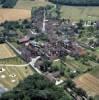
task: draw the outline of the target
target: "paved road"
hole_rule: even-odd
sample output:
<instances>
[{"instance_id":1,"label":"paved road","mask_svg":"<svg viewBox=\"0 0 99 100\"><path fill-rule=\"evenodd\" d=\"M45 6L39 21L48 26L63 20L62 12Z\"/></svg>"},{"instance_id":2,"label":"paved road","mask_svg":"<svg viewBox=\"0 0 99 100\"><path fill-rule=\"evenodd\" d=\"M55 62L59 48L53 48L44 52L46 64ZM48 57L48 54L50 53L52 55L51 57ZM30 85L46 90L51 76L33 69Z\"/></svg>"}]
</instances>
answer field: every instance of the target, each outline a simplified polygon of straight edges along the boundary
<instances>
[{"instance_id":1,"label":"paved road","mask_svg":"<svg viewBox=\"0 0 99 100\"><path fill-rule=\"evenodd\" d=\"M30 63L29 63L34 70L39 74L43 74L39 69L35 67L35 64L38 59L40 59L40 56L39 56L34 59L32 58Z\"/></svg>"},{"instance_id":2,"label":"paved road","mask_svg":"<svg viewBox=\"0 0 99 100\"><path fill-rule=\"evenodd\" d=\"M0 67L4 66L9 67L14 67L12 66L19 67L25 67L29 65L29 64L18 65L8 64L0 64Z\"/></svg>"},{"instance_id":3,"label":"paved road","mask_svg":"<svg viewBox=\"0 0 99 100\"><path fill-rule=\"evenodd\" d=\"M38 74L42 74L42 73L39 69L34 66L36 62L40 57L39 55L38 57L34 58L31 59L31 62L27 63L29 64L23 65L14 65L8 64L10 65L6 64L7 65L4 65L9 67L10 66L23 67L30 65ZM22 53L15 47L9 42L7 40L6 42L17 54L21 56ZM2 65L1 64L1 66L2 66Z\"/></svg>"},{"instance_id":4,"label":"paved road","mask_svg":"<svg viewBox=\"0 0 99 100\"><path fill-rule=\"evenodd\" d=\"M6 40L6 43L19 55L23 54L17 49L16 50L16 46L15 48L11 43Z\"/></svg>"},{"instance_id":5,"label":"paved road","mask_svg":"<svg viewBox=\"0 0 99 100\"><path fill-rule=\"evenodd\" d=\"M18 65L6 64L7 65L3 64L0 64L0 66L5 66L9 67L13 66L18 67L25 67L29 65L39 74L42 75L44 75L39 69L35 67L35 64L38 59L40 59L40 56L39 56L35 58L31 58L31 62L30 62L27 64L22 65ZM15 49L17 48L13 46L10 42L6 41L6 42L17 54L21 56L22 53L17 49ZM56 81L55 85L59 85L63 83L65 81L61 80L60 81Z\"/></svg>"}]
</instances>

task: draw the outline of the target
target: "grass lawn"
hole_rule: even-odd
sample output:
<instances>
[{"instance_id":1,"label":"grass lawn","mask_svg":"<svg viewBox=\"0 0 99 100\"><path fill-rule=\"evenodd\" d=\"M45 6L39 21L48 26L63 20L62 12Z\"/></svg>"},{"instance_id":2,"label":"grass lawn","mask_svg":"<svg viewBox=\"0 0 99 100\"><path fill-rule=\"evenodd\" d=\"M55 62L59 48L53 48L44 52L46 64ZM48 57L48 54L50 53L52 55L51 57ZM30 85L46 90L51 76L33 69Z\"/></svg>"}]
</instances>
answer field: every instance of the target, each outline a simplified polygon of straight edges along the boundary
<instances>
[{"instance_id":1,"label":"grass lawn","mask_svg":"<svg viewBox=\"0 0 99 100\"><path fill-rule=\"evenodd\" d=\"M33 73L32 69L28 66L27 68L23 67L14 67L16 66L10 67L5 67L5 66L1 68L3 68L6 70L4 72L0 72L0 84L1 84L6 88L10 89L16 86L19 82L20 81L24 79L26 77L33 74ZM15 77L11 77L11 75L15 75Z\"/></svg>"},{"instance_id":2,"label":"grass lawn","mask_svg":"<svg viewBox=\"0 0 99 100\"><path fill-rule=\"evenodd\" d=\"M4 71L0 71L0 85L1 84L6 88L11 89L16 86L19 82L20 81L27 77L28 76L33 74L34 73L33 69L29 66L25 67L21 67L9 66L10 67L5 66L1 66L0 69L1 70L3 67ZM3 60L0 60L0 64L15 64L20 65L21 64L25 64L25 62L18 57L14 58L11 58Z\"/></svg>"},{"instance_id":3,"label":"grass lawn","mask_svg":"<svg viewBox=\"0 0 99 100\"><path fill-rule=\"evenodd\" d=\"M21 58L17 56L18 57L4 59L0 60L0 64L12 64L16 65L25 64L25 63Z\"/></svg>"}]
</instances>

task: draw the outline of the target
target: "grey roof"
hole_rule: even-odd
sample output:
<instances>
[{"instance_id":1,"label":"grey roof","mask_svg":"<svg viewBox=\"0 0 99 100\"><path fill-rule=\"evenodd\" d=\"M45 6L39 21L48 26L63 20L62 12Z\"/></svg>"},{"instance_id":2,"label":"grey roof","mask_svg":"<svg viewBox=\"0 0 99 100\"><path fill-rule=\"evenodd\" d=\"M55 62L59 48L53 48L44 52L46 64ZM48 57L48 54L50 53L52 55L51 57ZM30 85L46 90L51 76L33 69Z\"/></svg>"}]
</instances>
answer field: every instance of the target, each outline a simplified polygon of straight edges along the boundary
<instances>
[{"instance_id":1,"label":"grey roof","mask_svg":"<svg viewBox=\"0 0 99 100\"><path fill-rule=\"evenodd\" d=\"M6 92L6 89L2 87L0 87L0 97L2 93Z\"/></svg>"}]
</instances>

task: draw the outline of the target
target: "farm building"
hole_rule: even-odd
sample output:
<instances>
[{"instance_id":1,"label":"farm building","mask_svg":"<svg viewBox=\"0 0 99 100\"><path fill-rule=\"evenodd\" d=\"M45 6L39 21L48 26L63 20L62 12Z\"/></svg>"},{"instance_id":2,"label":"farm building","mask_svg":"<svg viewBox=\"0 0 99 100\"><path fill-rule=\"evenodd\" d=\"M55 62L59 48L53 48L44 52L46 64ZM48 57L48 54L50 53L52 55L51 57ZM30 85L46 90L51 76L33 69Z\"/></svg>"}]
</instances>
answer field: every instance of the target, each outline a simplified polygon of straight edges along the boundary
<instances>
[{"instance_id":1,"label":"farm building","mask_svg":"<svg viewBox=\"0 0 99 100\"><path fill-rule=\"evenodd\" d=\"M25 43L29 41L31 39L27 36L25 36L17 41L19 42L17 43Z\"/></svg>"}]
</instances>

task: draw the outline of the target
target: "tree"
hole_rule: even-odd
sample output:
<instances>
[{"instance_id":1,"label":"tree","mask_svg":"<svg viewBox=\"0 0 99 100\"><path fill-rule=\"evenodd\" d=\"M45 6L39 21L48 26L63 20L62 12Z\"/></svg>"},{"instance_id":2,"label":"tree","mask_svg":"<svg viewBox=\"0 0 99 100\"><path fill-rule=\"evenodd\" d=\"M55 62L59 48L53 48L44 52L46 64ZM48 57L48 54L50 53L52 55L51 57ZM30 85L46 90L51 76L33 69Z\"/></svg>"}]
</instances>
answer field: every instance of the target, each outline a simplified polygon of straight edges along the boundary
<instances>
[{"instance_id":1,"label":"tree","mask_svg":"<svg viewBox=\"0 0 99 100\"><path fill-rule=\"evenodd\" d=\"M41 68L41 70L46 72L47 71L48 71L49 66L51 69L52 63L52 62L48 60L44 60L44 61L40 68Z\"/></svg>"},{"instance_id":2,"label":"tree","mask_svg":"<svg viewBox=\"0 0 99 100\"><path fill-rule=\"evenodd\" d=\"M85 91L81 88L76 88L76 90L75 90L77 94L83 96L87 97L86 91Z\"/></svg>"},{"instance_id":3,"label":"tree","mask_svg":"<svg viewBox=\"0 0 99 100\"><path fill-rule=\"evenodd\" d=\"M87 99L89 100L93 100L95 99L91 96Z\"/></svg>"},{"instance_id":4,"label":"tree","mask_svg":"<svg viewBox=\"0 0 99 100\"><path fill-rule=\"evenodd\" d=\"M0 100L64 100L64 99L61 98L66 98L65 100L71 100L67 94L65 93L64 92L63 88L55 86L55 85L48 80L43 76L37 74L33 74L35 75L30 76L23 81L18 84L13 90L3 94L0 98Z\"/></svg>"},{"instance_id":5,"label":"tree","mask_svg":"<svg viewBox=\"0 0 99 100\"><path fill-rule=\"evenodd\" d=\"M5 8L12 8L16 5L17 1L18 0L4 0L2 3L2 7Z\"/></svg>"},{"instance_id":6,"label":"tree","mask_svg":"<svg viewBox=\"0 0 99 100\"><path fill-rule=\"evenodd\" d=\"M71 79L69 79L65 81L65 87L74 88L75 88L76 85L75 84Z\"/></svg>"},{"instance_id":7,"label":"tree","mask_svg":"<svg viewBox=\"0 0 99 100\"><path fill-rule=\"evenodd\" d=\"M78 29L82 29L83 27L84 21L82 20L80 20L78 24L76 25L78 25Z\"/></svg>"}]
</instances>

